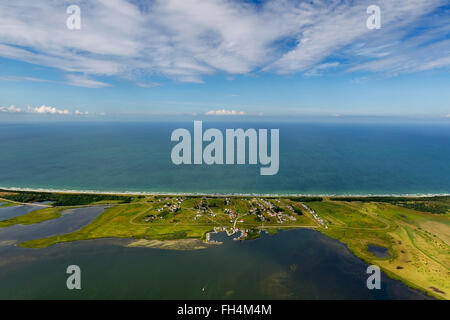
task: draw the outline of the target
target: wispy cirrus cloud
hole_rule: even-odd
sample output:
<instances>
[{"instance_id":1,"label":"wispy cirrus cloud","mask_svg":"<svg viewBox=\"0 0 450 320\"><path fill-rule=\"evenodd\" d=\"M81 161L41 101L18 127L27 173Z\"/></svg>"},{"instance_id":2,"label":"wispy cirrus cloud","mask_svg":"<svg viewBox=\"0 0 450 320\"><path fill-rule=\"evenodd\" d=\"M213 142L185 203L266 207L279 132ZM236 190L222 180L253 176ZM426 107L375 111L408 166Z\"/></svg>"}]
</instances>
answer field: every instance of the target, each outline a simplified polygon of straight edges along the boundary
<instances>
[{"instance_id":1,"label":"wispy cirrus cloud","mask_svg":"<svg viewBox=\"0 0 450 320\"><path fill-rule=\"evenodd\" d=\"M139 87L146 88L152 88L160 86L161 84L156 82L152 82L148 83L139 82L135 84Z\"/></svg>"},{"instance_id":2,"label":"wispy cirrus cloud","mask_svg":"<svg viewBox=\"0 0 450 320\"><path fill-rule=\"evenodd\" d=\"M100 89L109 85L95 78L112 76L136 80L137 85L145 83L139 79L140 75L156 75L185 82L201 83L205 76L220 73L231 75L258 72L271 72L281 74L304 73L310 76L334 70L323 67L339 59L339 70L395 73L412 72L449 67L449 51L450 15L446 9L435 10L447 4L446 0L376 0L382 11L382 29L368 30L365 24L367 17L366 8L374 1L301 1L287 0L265 1L258 5L236 0L165 0L143 1L110 0L74 1L38 1L18 0L0 2L0 56L58 69L66 73L66 84ZM66 6L77 3L81 8L82 30L67 30L66 25Z\"/></svg>"},{"instance_id":3,"label":"wispy cirrus cloud","mask_svg":"<svg viewBox=\"0 0 450 320\"><path fill-rule=\"evenodd\" d=\"M64 82L70 85L81 87L92 88L100 88L109 87L110 85L104 82L98 81L90 78L84 75L82 76L70 74L66 76L66 81Z\"/></svg>"},{"instance_id":4,"label":"wispy cirrus cloud","mask_svg":"<svg viewBox=\"0 0 450 320\"><path fill-rule=\"evenodd\" d=\"M340 64L339 62L332 62L328 63L325 63L315 66L304 73L307 76L318 76L322 74L325 70L330 69L336 68L341 65Z\"/></svg>"},{"instance_id":5,"label":"wispy cirrus cloud","mask_svg":"<svg viewBox=\"0 0 450 320\"><path fill-rule=\"evenodd\" d=\"M85 75L80 75L70 74L66 76L64 81L59 81L32 77L14 76L0 76L0 81L18 82L27 81L33 82L52 83L64 84L73 86L91 88L98 88L109 87L110 85L104 82L98 81L90 78Z\"/></svg>"}]
</instances>

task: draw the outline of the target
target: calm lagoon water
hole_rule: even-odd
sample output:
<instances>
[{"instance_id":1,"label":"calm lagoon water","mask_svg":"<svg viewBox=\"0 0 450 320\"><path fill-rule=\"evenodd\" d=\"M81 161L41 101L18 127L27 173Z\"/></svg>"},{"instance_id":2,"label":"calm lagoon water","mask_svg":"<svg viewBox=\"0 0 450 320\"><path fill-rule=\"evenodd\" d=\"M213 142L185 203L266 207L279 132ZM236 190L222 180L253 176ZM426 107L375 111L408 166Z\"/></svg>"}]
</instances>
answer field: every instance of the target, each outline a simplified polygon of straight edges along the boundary
<instances>
[{"instance_id":1,"label":"calm lagoon water","mask_svg":"<svg viewBox=\"0 0 450 320\"><path fill-rule=\"evenodd\" d=\"M4 258L0 263L0 299L48 299L52 298L61 299L264 299L428 299L424 295L382 275L382 290L367 290L366 285L366 264L352 255L345 246L312 230L292 230L250 241L226 241L223 245L197 251L176 251L142 248L131 248L123 247L129 240L99 240L60 244L44 249L28 249L12 246L0 247ZM65 272L67 265L78 264L82 272L82 291L68 291L65 286L67 276Z\"/></svg>"},{"instance_id":2,"label":"calm lagoon water","mask_svg":"<svg viewBox=\"0 0 450 320\"><path fill-rule=\"evenodd\" d=\"M0 124L0 187L42 188L81 190L151 192L253 193L346 194L405 194L450 193L450 123L393 123L383 124L371 123L361 124L339 123L231 123L203 121L204 130L211 127L223 130L227 128L280 128L280 169L278 174L273 176L259 176L259 165L213 165L188 165L176 166L171 162L170 151L175 144L170 141L171 132L177 128L186 128L193 132L193 122L125 123L62 123L40 124Z\"/></svg>"},{"instance_id":3,"label":"calm lagoon water","mask_svg":"<svg viewBox=\"0 0 450 320\"><path fill-rule=\"evenodd\" d=\"M16 225L5 228L0 228L0 254L1 252L1 243L17 242L21 242L29 240L74 232L91 222L104 211L104 207L82 207L84 208L68 209L62 212L62 216L56 219L48 220L37 224L27 225Z\"/></svg>"},{"instance_id":4,"label":"calm lagoon water","mask_svg":"<svg viewBox=\"0 0 450 320\"><path fill-rule=\"evenodd\" d=\"M38 209L42 209L43 208L39 206L27 205L18 205L20 206L15 206L0 208L0 221L6 220L17 216L23 215Z\"/></svg>"}]
</instances>

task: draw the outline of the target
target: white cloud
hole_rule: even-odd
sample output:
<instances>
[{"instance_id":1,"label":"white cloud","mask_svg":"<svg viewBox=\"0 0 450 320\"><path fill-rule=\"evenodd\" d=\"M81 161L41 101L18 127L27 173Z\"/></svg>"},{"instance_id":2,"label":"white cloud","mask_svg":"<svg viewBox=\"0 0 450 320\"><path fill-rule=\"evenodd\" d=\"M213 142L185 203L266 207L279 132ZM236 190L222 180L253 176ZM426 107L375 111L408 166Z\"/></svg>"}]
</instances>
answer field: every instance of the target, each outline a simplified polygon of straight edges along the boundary
<instances>
[{"instance_id":1,"label":"white cloud","mask_svg":"<svg viewBox=\"0 0 450 320\"><path fill-rule=\"evenodd\" d=\"M146 88L152 88L160 86L161 84L155 82L147 83L146 83L139 82L135 84L139 87Z\"/></svg>"},{"instance_id":2,"label":"white cloud","mask_svg":"<svg viewBox=\"0 0 450 320\"><path fill-rule=\"evenodd\" d=\"M17 82L23 81L40 82L53 82L50 80L42 79L30 77L26 77L10 76L1 76L0 79L0 81Z\"/></svg>"},{"instance_id":3,"label":"white cloud","mask_svg":"<svg viewBox=\"0 0 450 320\"><path fill-rule=\"evenodd\" d=\"M46 114L53 115L86 115L90 114L88 112L84 112L77 110L76 109L74 113L71 112L67 109L59 109L55 107L50 106L42 105L39 107L33 107L29 106L28 105L26 109L19 108L13 105L12 105L8 107L4 107L0 106L0 112L15 113L20 113L37 114L42 115Z\"/></svg>"},{"instance_id":4,"label":"white cloud","mask_svg":"<svg viewBox=\"0 0 450 320\"><path fill-rule=\"evenodd\" d=\"M0 110L1 112L18 113L22 112L22 109L18 108L13 105L12 105L8 107L1 107L0 105Z\"/></svg>"},{"instance_id":5,"label":"white cloud","mask_svg":"<svg viewBox=\"0 0 450 320\"><path fill-rule=\"evenodd\" d=\"M90 88L98 88L109 87L110 85L106 83L88 78L87 76L69 75L66 76L67 83L74 86Z\"/></svg>"},{"instance_id":6,"label":"white cloud","mask_svg":"<svg viewBox=\"0 0 450 320\"><path fill-rule=\"evenodd\" d=\"M27 113L49 114L52 114L67 115L71 113L66 109L61 110L54 107L43 105L42 106L34 108L28 106L27 111Z\"/></svg>"},{"instance_id":7,"label":"white cloud","mask_svg":"<svg viewBox=\"0 0 450 320\"><path fill-rule=\"evenodd\" d=\"M315 74L334 56L346 58L345 68L350 71L362 70L395 73L418 71L448 67L450 43L442 37L450 31L450 15L443 14L423 20L434 9L445 4L447 0L376 0L381 9L383 27L379 30L368 30L365 24L367 17L366 9L373 1L364 0L356 2L340 0L308 1L273 0L256 5L236 0L155 0L151 2L115 0L74 1L81 6L81 30L67 30L66 25L66 1L43 0L36 2L25 0L0 2L0 56L59 69L67 73L65 84L84 87L101 88L110 85L92 78L98 76L116 76L144 83L138 77L158 75L181 81L201 83L204 76L219 73L232 74L246 74L260 70L284 74L303 72ZM422 22L431 27L416 30ZM285 47L279 43L289 43Z\"/></svg>"},{"instance_id":8,"label":"white cloud","mask_svg":"<svg viewBox=\"0 0 450 320\"><path fill-rule=\"evenodd\" d=\"M318 76L322 74L324 70L328 69L332 69L337 67L341 64L338 62L333 62L329 63L326 63L320 64L312 68L304 73L305 76Z\"/></svg>"},{"instance_id":9,"label":"white cloud","mask_svg":"<svg viewBox=\"0 0 450 320\"><path fill-rule=\"evenodd\" d=\"M237 115L245 115L246 113L242 111L230 110L223 109L219 110L211 110L205 113L207 115L225 116L230 115L234 116Z\"/></svg>"},{"instance_id":10,"label":"white cloud","mask_svg":"<svg viewBox=\"0 0 450 320\"><path fill-rule=\"evenodd\" d=\"M357 77L351 80L351 83L358 84L362 84L367 83L370 79L369 77L363 76L361 77Z\"/></svg>"},{"instance_id":11,"label":"white cloud","mask_svg":"<svg viewBox=\"0 0 450 320\"><path fill-rule=\"evenodd\" d=\"M37 82L52 83L65 84L73 86L92 88L98 88L109 87L110 85L106 83L91 79L86 76L82 76L78 75L69 74L65 76L66 80L64 81L59 81L30 77L8 76L4 76L0 77L0 81L17 82L26 81Z\"/></svg>"}]
</instances>

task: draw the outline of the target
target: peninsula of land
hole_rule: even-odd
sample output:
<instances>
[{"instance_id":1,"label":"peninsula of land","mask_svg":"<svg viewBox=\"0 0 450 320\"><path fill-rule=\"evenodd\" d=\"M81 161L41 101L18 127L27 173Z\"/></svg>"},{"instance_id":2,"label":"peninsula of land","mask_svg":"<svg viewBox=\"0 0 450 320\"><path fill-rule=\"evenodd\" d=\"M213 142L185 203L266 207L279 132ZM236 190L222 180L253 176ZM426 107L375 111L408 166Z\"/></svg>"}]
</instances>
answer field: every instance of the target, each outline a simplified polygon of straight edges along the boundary
<instances>
[{"instance_id":1,"label":"peninsula of land","mask_svg":"<svg viewBox=\"0 0 450 320\"><path fill-rule=\"evenodd\" d=\"M8 190L0 190L0 208L33 204L37 207L29 213L2 220L0 213L0 228L21 224L33 224L60 217L63 211L72 208L87 206L106 206L104 212L91 223L72 233L22 242L19 246L31 248L41 248L64 242L92 239L111 238L127 238L135 240L128 246L184 250L203 249L217 244L210 236L216 232L225 232L236 240L251 240L259 237L262 231L269 233L295 228L310 228L345 243L354 254L368 263L379 265L387 275L440 299L450 299L450 196L415 197L375 196L330 197L320 196L235 196L102 194Z\"/></svg>"}]
</instances>

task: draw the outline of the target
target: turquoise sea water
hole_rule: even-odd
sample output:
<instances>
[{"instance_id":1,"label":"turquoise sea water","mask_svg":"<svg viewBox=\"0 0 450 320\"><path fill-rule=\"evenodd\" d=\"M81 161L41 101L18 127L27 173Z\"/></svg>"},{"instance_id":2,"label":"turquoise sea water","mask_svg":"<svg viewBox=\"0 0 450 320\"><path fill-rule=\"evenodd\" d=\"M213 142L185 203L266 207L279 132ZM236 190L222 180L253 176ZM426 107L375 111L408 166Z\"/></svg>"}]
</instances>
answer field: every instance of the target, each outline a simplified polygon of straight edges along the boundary
<instances>
[{"instance_id":1,"label":"turquoise sea water","mask_svg":"<svg viewBox=\"0 0 450 320\"><path fill-rule=\"evenodd\" d=\"M175 143L170 141L171 132L177 128L186 128L193 132L193 121L188 122L120 123L88 123L0 124L0 187L6 187L133 192L265 193L318 194L411 194L450 193L450 123L367 123L363 124L341 123L325 123L215 122L203 121L204 130L208 128L280 128L280 168L278 174L273 176L260 176L259 165L186 165L176 166L171 162L170 153Z\"/></svg>"}]
</instances>

